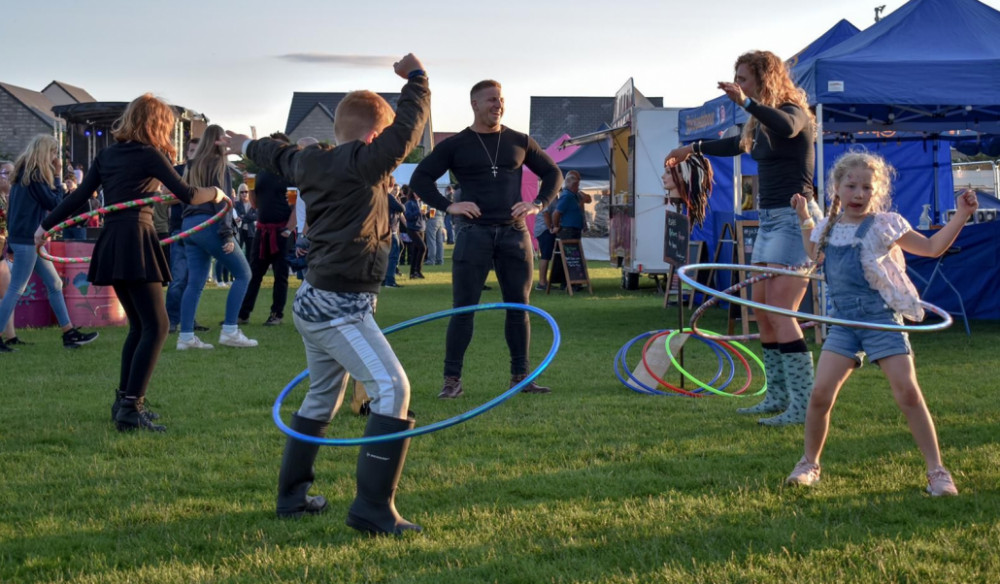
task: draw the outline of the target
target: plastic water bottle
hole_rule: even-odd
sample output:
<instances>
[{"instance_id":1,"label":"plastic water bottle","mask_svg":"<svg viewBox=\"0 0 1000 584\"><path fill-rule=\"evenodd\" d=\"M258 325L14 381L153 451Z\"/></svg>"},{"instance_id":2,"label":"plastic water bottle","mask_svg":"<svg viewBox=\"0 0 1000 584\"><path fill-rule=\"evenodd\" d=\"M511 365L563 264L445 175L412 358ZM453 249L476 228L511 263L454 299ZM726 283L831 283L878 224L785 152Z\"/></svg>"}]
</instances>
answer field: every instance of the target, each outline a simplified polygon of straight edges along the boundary
<instances>
[{"instance_id":1,"label":"plastic water bottle","mask_svg":"<svg viewBox=\"0 0 1000 584\"><path fill-rule=\"evenodd\" d=\"M924 204L922 213L920 217L919 222L918 228L922 230L930 229L931 222L930 215L930 204Z\"/></svg>"}]
</instances>

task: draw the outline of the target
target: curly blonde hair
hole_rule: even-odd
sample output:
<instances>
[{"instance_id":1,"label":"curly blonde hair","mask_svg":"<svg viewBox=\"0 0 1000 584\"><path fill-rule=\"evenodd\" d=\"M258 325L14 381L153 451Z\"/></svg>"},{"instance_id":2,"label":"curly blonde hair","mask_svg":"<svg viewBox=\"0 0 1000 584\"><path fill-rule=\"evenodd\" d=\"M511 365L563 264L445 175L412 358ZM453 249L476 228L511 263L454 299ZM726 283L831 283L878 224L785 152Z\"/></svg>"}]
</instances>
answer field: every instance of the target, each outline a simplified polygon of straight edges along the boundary
<instances>
[{"instance_id":1,"label":"curly blonde hair","mask_svg":"<svg viewBox=\"0 0 1000 584\"><path fill-rule=\"evenodd\" d=\"M763 105L775 108L788 103L796 105L808 114L813 124L815 124L815 117L809 108L806 92L792 83L789 71L785 63L773 53L766 51L750 51L739 56L734 65L734 72L743 64L756 79L759 94L756 101ZM759 122L752 115L744 126L740 144L747 153L751 149L755 132Z\"/></svg>"},{"instance_id":2,"label":"curly blonde hair","mask_svg":"<svg viewBox=\"0 0 1000 584\"><path fill-rule=\"evenodd\" d=\"M819 240L817 255L820 255L828 243L833 227L841 217L840 211L842 206L842 202L838 194L839 186L851 170L860 169L870 170L872 174L873 193L868 208L870 213L882 213L888 211L891 207L891 187L896 174L896 169L881 156L865 150L851 150L841 155L834 163L828 182L827 192L830 205L828 211L829 220Z\"/></svg>"},{"instance_id":3,"label":"curly blonde hair","mask_svg":"<svg viewBox=\"0 0 1000 584\"><path fill-rule=\"evenodd\" d=\"M119 142L134 141L152 146L166 155L169 160L173 161L176 157L176 149L172 139L176 121L175 113L171 107L150 93L146 93L132 101L121 116L112 126L112 136Z\"/></svg>"}]
</instances>

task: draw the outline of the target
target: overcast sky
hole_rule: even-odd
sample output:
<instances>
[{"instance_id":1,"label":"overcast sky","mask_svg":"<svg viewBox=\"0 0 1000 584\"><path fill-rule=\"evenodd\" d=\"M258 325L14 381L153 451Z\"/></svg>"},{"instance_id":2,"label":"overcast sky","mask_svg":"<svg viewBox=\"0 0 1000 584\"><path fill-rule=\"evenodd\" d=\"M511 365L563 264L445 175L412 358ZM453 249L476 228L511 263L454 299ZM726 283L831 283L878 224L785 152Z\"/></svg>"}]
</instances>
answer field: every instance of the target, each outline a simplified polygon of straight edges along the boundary
<instances>
[{"instance_id":1,"label":"overcast sky","mask_svg":"<svg viewBox=\"0 0 1000 584\"><path fill-rule=\"evenodd\" d=\"M391 63L408 51L422 59L430 77L435 131L459 131L471 122L467 91L477 81L490 77L502 82L507 102L506 125L528 132L530 96L612 96L630 77L646 96L663 96L665 106L694 106L719 95L715 82L731 78L734 59L745 50L766 49L788 59L843 18L862 29L872 26L879 1L707 0L702 2L618 0L507 0L503 2L395 1L218 0L159 2L140 0L23 0L7 2L0 14L0 42L4 53L0 81L40 91L54 79L84 88L99 101L128 101L146 91L208 116L212 122L247 133L251 124L262 134L284 129L294 91L343 92L361 88L395 93L403 83L391 71ZM887 3L885 16L904 4ZM1000 0L987 0L986 4L1000 9Z\"/></svg>"}]
</instances>

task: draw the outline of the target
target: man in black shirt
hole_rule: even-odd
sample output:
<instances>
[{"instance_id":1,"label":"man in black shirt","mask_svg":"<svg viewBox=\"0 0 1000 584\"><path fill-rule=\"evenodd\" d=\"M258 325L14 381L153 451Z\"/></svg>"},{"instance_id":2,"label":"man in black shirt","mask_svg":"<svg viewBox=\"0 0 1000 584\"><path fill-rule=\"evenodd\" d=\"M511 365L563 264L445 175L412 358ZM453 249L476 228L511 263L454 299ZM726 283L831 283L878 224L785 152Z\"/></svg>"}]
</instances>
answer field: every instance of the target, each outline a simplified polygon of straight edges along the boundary
<instances>
[{"instance_id":1,"label":"man in black shirt","mask_svg":"<svg viewBox=\"0 0 1000 584\"><path fill-rule=\"evenodd\" d=\"M274 282L270 315L263 325L272 326L281 324L287 297L289 268L286 255L291 231L288 225L292 210L288 203L287 191L292 185L283 177L267 170L262 170L256 174L256 184L250 195L252 205L257 209L258 215L255 232L251 246L250 262L252 273L250 284L239 312L238 324L247 323L254 307L263 277L269 268L273 268ZM276 132L269 137L290 144L289 138L281 132Z\"/></svg>"},{"instance_id":2,"label":"man in black shirt","mask_svg":"<svg viewBox=\"0 0 1000 584\"><path fill-rule=\"evenodd\" d=\"M501 125L504 103L501 85L492 79L478 82L471 90L471 104L474 114L474 124L440 144L419 164L409 184L426 204L455 216L455 245L452 264L453 306L458 307L478 304L486 278L491 268L495 269L504 302L527 304L532 282L533 256L531 241L524 220L526 216L537 213L553 199L561 186L562 175L555 163L530 137ZM439 398L455 398L462 394L461 374L465 353L473 334L474 314L452 316L447 330L443 388ZM511 388L528 374L529 321L527 311L507 311L505 333L511 360ZM463 187L459 202L451 202L436 189L435 180L450 169ZM542 179L538 197L532 202L523 201L521 195L522 166L526 166ZM549 393L549 389L532 382L523 389L523 393Z\"/></svg>"}]
</instances>

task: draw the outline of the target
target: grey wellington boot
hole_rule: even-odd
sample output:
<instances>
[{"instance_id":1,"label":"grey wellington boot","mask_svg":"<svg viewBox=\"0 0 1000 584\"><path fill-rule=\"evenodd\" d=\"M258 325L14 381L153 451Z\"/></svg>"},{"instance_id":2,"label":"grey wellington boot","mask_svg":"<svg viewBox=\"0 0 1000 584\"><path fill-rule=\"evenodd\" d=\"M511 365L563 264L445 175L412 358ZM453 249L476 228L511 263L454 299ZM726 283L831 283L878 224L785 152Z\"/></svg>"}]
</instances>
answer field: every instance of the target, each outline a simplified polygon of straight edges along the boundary
<instances>
[{"instance_id":1,"label":"grey wellington boot","mask_svg":"<svg viewBox=\"0 0 1000 584\"><path fill-rule=\"evenodd\" d=\"M784 369L780 351L776 348L765 348L763 352L763 361L767 388L764 400L753 406L737 409L738 414L762 414L782 412L788 408L789 396L785 381Z\"/></svg>"},{"instance_id":2,"label":"grey wellington boot","mask_svg":"<svg viewBox=\"0 0 1000 584\"><path fill-rule=\"evenodd\" d=\"M785 353L781 354L784 367L785 380L789 395L789 402L787 410L775 417L757 420L761 425L772 426L780 426L798 424L804 424L808 407L814 384L813 364L811 352Z\"/></svg>"}]
</instances>

